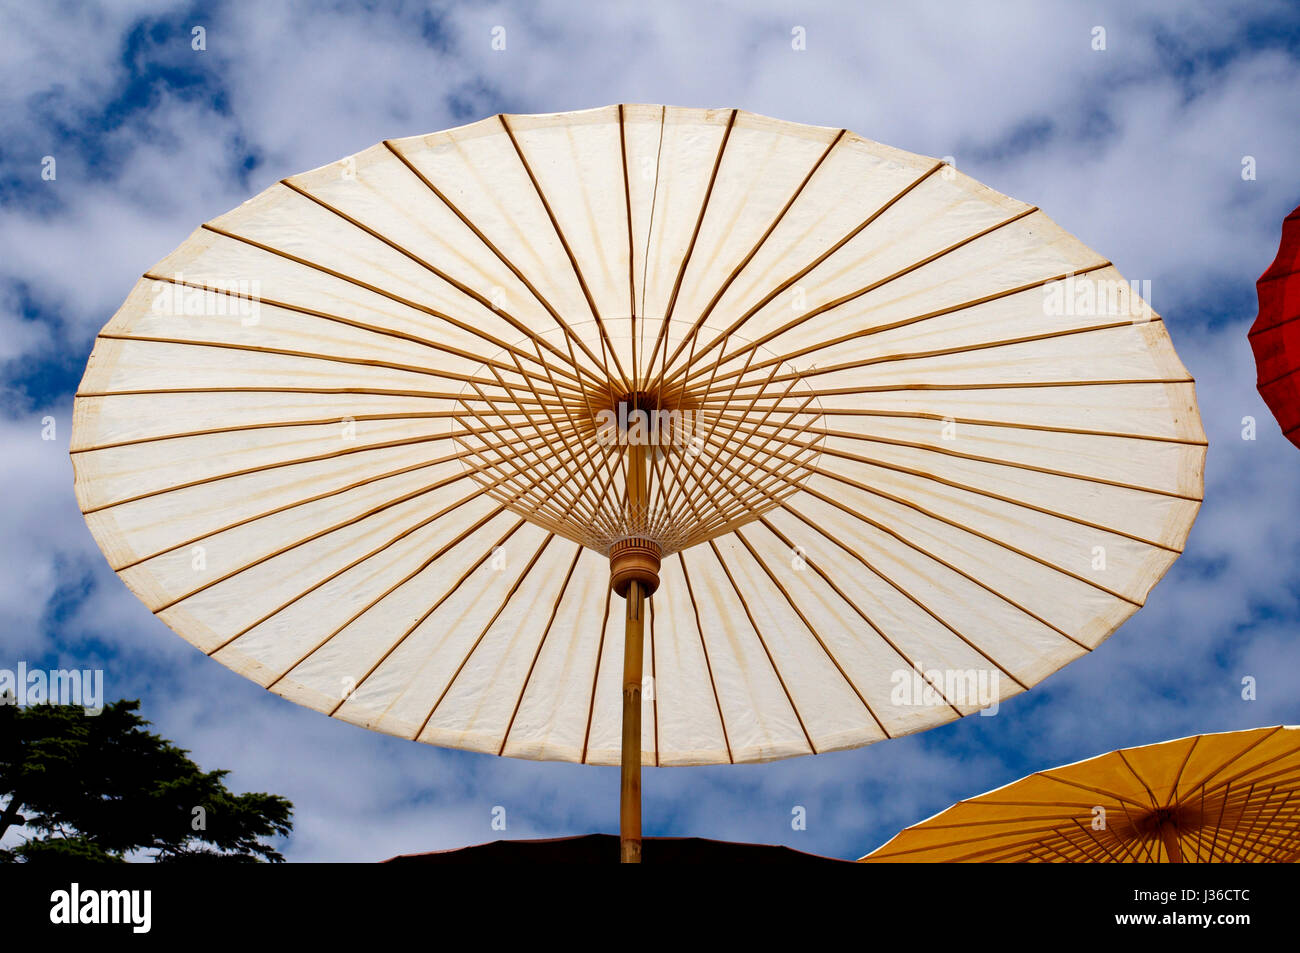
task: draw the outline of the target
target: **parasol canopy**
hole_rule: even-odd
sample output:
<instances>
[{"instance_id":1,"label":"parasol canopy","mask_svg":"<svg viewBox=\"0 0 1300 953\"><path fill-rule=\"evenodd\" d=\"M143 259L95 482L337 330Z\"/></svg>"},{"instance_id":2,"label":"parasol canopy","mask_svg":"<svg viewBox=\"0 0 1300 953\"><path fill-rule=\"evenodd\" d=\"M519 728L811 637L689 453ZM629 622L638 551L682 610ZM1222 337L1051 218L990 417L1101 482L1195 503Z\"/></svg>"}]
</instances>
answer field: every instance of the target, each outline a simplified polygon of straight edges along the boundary
<instances>
[{"instance_id":1,"label":"parasol canopy","mask_svg":"<svg viewBox=\"0 0 1300 953\"><path fill-rule=\"evenodd\" d=\"M1035 774L952 807L904 831L861 860L868 862L1292 862L1300 858L1300 726L1278 726L1241 731L1194 736L1142 747L1122 749L1084 761Z\"/></svg>"},{"instance_id":2,"label":"parasol canopy","mask_svg":"<svg viewBox=\"0 0 1300 953\"><path fill-rule=\"evenodd\" d=\"M432 135L386 141L337 163L286 179L202 227L146 274L99 336L76 398L72 446L78 502L112 567L155 614L204 653L286 698L356 724L419 741L515 757L636 766L755 762L858 746L938 725L1021 692L1099 644L1135 611L1181 550L1200 502L1205 444L1192 383L1159 319L1110 265L1032 206L997 193L947 165L833 129L791 124L739 111L622 105L580 112L495 117Z\"/></svg>"},{"instance_id":3,"label":"parasol canopy","mask_svg":"<svg viewBox=\"0 0 1300 953\"><path fill-rule=\"evenodd\" d=\"M1248 334L1256 361L1258 377L1257 388L1282 428L1285 437L1300 447L1300 206L1283 221L1281 241L1276 259L1257 281L1258 315Z\"/></svg>"}]
</instances>

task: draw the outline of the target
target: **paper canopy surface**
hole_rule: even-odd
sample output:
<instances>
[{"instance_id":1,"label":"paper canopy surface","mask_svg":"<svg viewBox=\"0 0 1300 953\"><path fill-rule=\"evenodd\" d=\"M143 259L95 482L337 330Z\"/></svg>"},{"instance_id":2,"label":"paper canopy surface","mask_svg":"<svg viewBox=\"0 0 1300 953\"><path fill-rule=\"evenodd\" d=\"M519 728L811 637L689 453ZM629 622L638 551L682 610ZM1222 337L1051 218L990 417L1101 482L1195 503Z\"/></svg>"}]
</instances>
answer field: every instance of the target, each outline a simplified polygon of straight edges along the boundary
<instances>
[{"instance_id":1,"label":"paper canopy surface","mask_svg":"<svg viewBox=\"0 0 1300 953\"><path fill-rule=\"evenodd\" d=\"M803 126L736 111L633 105L549 115L495 117L437 134L391 141L277 184L199 229L147 273L99 336L76 399L72 448L78 501L107 560L151 611L205 654L286 698L356 724L424 742L524 758L619 763L623 600L609 591L608 547L627 537L651 539L664 555L645 630L643 763L667 765L760 761L856 746L938 725L1024 690L1099 644L1139 607L1181 550L1200 502L1205 445L1193 385L1162 324L1109 263L1034 208L989 189L949 166L834 129ZM628 442L651 443L649 504L634 512L625 501Z\"/></svg>"},{"instance_id":2,"label":"paper canopy surface","mask_svg":"<svg viewBox=\"0 0 1300 953\"><path fill-rule=\"evenodd\" d=\"M1300 858L1300 726L1279 726L1242 731L1194 736L1143 747L1125 749L1033 775L954 806L904 831L862 860L869 862L1293 862Z\"/></svg>"}]
</instances>

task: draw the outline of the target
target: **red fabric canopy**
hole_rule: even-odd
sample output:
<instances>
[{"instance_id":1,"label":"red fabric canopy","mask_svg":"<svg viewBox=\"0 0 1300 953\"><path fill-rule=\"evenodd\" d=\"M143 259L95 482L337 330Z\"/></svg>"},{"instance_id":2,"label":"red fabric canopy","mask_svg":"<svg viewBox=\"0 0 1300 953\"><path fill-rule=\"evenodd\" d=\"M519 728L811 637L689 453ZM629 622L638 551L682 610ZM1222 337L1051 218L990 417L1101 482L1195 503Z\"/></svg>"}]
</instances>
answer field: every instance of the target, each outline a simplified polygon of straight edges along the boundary
<instances>
[{"instance_id":1,"label":"red fabric canopy","mask_svg":"<svg viewBox=\"0 0 1300 953\"><path fill-rule=\"evenodd\" d=\"M1249 334L1257 366L1259 392L1280 424L1285 436L1300 448L1300 206L1284 220L1278 256L1257 282L1259 314Z\"/></svg>"}]
</instances>

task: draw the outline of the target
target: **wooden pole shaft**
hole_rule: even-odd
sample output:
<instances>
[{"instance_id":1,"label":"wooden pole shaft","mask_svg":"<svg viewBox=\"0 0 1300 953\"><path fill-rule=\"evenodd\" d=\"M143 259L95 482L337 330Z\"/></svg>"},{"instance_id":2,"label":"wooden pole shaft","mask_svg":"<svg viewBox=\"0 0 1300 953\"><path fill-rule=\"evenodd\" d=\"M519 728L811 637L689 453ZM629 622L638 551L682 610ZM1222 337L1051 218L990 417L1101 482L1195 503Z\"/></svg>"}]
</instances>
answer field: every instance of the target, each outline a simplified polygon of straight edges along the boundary
<instances>
[{"instance_id":1,"label":"wooden pole shaft","mask_svg":"<svg viewBox=\"0 0 1300 953\"><path fill-rule=\"evenodd\" d=\"M629 585L626 600L622 727L620 810L620 858L622 863L639 863L641 858L641 703L644 624L644 591L640 582L634 580Z\"/></svg>"},{"instance_id":2,"label":"wooden pole shaft","mask_svg":"<svg viewBox=\"0 0 1300 953\"><path fill-rule=\"evenodd\" d=\"M641 703L643 654L645 589L640 581L634 580L629 583L626 598L622 727L620 806L620 858L622 863L641 863ZM648 475L646 465L646 446L632 444L627 451L627 496L629 506L635 514L646 505L648 498Z\"/></svg>"},{"instance_id":3,"label":"wooden pole shaft","mask_svg":"<svg viewBox=\"0 0 1300 953\"><path fill-rule=\"evenodd\" d=\"M1170 863L1182 863L1183 859L1176 826L1168 820L1160 822L1160 832Z\"/></svg>"}]
</instances>

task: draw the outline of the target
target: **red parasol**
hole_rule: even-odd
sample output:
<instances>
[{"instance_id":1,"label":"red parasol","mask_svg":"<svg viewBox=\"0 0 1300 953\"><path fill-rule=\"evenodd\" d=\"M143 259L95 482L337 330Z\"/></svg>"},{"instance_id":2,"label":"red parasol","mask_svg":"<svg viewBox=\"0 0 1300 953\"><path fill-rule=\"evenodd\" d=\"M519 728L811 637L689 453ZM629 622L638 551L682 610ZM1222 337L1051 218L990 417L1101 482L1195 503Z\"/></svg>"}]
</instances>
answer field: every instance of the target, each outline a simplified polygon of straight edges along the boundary
<instances>
[{"instance_id":1,"label":"red parasol","mask_svg":"<svg viewBox=\"0 0 1300 953\"><path fill-rule=\"evenodd\" d=\"M1258 390L1280 424L1284 434L1293 443L1300 447L1300 206L1284 220L1280 247L1276 259L1257 281L1259 308L1258 316L1249 333L1258 371Z\"/></svg>"}]
</instances>

